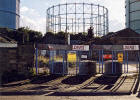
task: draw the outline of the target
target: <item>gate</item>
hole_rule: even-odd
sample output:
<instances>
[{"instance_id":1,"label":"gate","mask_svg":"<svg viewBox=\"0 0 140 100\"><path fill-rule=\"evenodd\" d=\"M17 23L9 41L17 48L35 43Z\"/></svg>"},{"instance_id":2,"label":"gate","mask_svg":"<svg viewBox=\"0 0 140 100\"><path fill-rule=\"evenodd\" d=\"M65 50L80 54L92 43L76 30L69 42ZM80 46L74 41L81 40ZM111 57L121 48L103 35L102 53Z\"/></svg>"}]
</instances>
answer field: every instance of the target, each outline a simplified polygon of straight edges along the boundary
<instances>
[{"instance_id":1,"label":"gate","mask_svg":"<svg viewBox=\"0 0 140 100\"><path fill-rule=\"evenodd\" d=\"M50 53L49 66L50 64L50 74L58 74L63 75L67 74L66 59L65 55L66 51L64 50L51 50Z\"/></svg>"},{"instance_id":2,"label":"gate","mask_svg":"<svg viewBox=\"0 0 140 100\"><path fill-rule=\"evenodd\" d=\"M52 74L69 75L81 75L100 74L119 74L134 73L138 73L139 71L139 62L140 58L139 53L139 45L92 45L89 50L89 46L85 45L76 45L72 46L68 45L54 45L40 44L37 46L36 53L36 72L38 73L42 71L48 74Z\"/></svg>"},{"instance_id":3,"label":"gate","mask_svg":"<svg viewBox=\"0 0 140 100\"><path fill-rule=\"evenodd\" d=\"M36 53L35 62L35 66L34 70L36 70L36 74L50 74L49 61L50 56L50 52L48 48L47 49L46 45L42 44L43 45L37 44L36 46L35 55Z\"/></svg>"},{"instance_id":4,"label":"gate","mask_svg":"<svg viewBox=\"0 0 140 100\"><path fill-rule=\"evenodd\" d=\"M56 45L42 44L38 44L36 50L36 73L40 73L40 70L43 69L45 69L47 74L52 74L69 75L78 75L83 73L80 70L81 60L88 59L89 59L90 55L89 48L89 46L79 45L75 45L74 47L69 45ZM45 65L43 65L44 67L42 69L42 63ZM79 73L80 72L82 73Z\"/></svg>"},{"instance_id":5,"label":"gate","mask_svg":"<svg viewBox=\"0 0 140 100\"><path fill-rule=\"evenodd\" d=\"M109 74L114 74L118 73L122 74L129 73L138 73L139 71L139 46L137 45L94 45L92 48L92 53L93 53L92 57L94 58L92 58L95 62L96 60L96 69L98 74L105 74L107 72ZM121 67L119 67L118 63L122 64L121 65ZM107 64L110 63L109 65Z\"/></svg>"}]
</instances>

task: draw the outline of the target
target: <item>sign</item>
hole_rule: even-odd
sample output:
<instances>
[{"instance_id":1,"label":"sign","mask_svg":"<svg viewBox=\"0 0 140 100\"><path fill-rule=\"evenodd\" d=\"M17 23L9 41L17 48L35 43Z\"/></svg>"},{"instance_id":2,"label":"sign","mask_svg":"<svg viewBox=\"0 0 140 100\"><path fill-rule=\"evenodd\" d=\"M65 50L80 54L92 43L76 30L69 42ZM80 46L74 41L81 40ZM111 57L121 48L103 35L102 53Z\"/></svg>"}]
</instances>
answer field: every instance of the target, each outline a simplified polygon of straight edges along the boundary
<instances>
[{"instance_id":1,"label":"sign","mask_svg":"<svg viewBox=\"0 0 140 100\"><path fill-rule=\"evenodd\" d=\"M41 50L41 55L44 56L46 55L46 50Z\"/></svg>"},{"instance_id":2,"label":"sign","mask_svg":"<svg viewBox=\"0 0 140 100\"><path fill-rule=\"evenodd\" d=\"M3 47L7 48L5 47L10 48L12 48L15 47L13 48L17 47L17 44L7 43L0 43L0 48Z\"/></svg>"},{"instance_id":3,"label":"sign","mask_svg":"<svg viewBox=\"0 0 140 100\"><path fill-rule=\"evenodd\" d=\"M73 45L72 48L72 50L85 51L89 51L89 45Z\"/></svg>"},{"instance_id":4,"label":"sign","mask_svg":"<svg viewBox=\"0 0 140 100\"><path fill-rule=\"evenodd\" d=\"M86 59L87 59L87 55L81 55L81 58Z\"/></svg>"},{"instance_id":5,"label":"sign","mask_svg":"<svg viewBox=\"0 0 140 100\"><path fill-rule=\"evenodd\" d=\"M139 45L123 45L123 50L128 50L130 51L135 50L139 50Z\"/></svg>"},{"instance_id":6,"label":"sign","mask_svg":"<svg viewBox=\"0 0 140 100\"><path fill-rule=\"evenodd\" d=\"M121 62L122 64L123 60L123 53L118 53L118 62Z\"/></svg>"},{"instance_id":7,"label":"sign","mask_svg":"<svg viewBox=\"0 0 140 100\"><path fill-rule=\"evenodd\" d=\"M76 54L77 53L68 53L67 58L68 62L76 62L76 57L77 59Z\"/></svg>"},{"instance_id":8,"label":"sign","mask_svg":"<svg viewBox=\"0 0 140 100\"><path fill-rule=\"evenodd\" d=\"M112 55L110 54L104 54L103 57L105 59L112 59Z\"/></svg>"}]
</instances>

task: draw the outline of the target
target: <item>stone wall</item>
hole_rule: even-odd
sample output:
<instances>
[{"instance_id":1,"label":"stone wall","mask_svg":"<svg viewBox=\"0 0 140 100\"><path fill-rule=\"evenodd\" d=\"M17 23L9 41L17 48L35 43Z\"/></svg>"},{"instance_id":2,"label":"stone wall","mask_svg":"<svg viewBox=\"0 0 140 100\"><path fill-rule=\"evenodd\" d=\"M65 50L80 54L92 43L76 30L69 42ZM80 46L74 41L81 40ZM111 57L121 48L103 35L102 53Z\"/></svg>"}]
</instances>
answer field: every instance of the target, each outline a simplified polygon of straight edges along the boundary
<instances>
[{"instance_id":1,"label":"stone wall","mask_svg":"<svg viewBox=\"0 0 140 100\"><path fill-rule=\"evenodd\" d=\"M33 45L19 45L16 47L9 47L11 48L5 47L0 47L0 76L5 73L6 74L7 74L14 70L18 72L18 73L25 74L27 73L25 72L29 72L29 67L33 67L34 65L34 56L35 50Z\"/></svg>"},{"instance_id":2,"label":"stone wall","mask_svg":"<svg viewBox=\"0 0 140 100\"><path fill-rule=\"evenodd\" d=\"M6 70L8 72L12 70L16 70L18 66L16 65L18 65L17 62L17 48L13 47L15 48L0 48L0 74L3 74Z\"/></svg>"},{"instance_id":3,"label":"stone wall","mask_svg":"<svg viewBox=\"0 0 140 100\"><path fill-rule=\"evenodd\" d=\"M24 73L23 70L25 71L29 71L29 68L34 66L34 59L35 49L33 45L18 45L17 56L18 54L17 58L18 70L20 73Z\"/></svg>"}]
</instances>

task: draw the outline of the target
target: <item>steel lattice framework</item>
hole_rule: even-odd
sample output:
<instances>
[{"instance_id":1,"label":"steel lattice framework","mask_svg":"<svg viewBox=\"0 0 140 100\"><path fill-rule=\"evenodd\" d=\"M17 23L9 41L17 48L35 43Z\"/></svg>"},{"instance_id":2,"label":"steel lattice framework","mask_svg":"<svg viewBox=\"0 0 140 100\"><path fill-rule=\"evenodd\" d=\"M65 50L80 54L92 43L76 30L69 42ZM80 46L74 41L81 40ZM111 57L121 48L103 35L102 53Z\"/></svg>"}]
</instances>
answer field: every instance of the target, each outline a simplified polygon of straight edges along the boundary
<instances>
[{"instance_id":1,"label":"steel lattice framework","mask_svg":"<svg viewBox=\"0 0 140 100\"><path fill-rule=\"evenodd\" d=\"M81 33L86 32L91 27L93 28L94 36L102 36L108 33L109 28L108 21L108 9L103 6L87 3L68 3L64 4L61 4L53 6L47 9L47 23L46 21L47 28L47 32L51 31L52 32L56 33L62 31L67 32L73 34Z\"/></svg>"}]
</instances>

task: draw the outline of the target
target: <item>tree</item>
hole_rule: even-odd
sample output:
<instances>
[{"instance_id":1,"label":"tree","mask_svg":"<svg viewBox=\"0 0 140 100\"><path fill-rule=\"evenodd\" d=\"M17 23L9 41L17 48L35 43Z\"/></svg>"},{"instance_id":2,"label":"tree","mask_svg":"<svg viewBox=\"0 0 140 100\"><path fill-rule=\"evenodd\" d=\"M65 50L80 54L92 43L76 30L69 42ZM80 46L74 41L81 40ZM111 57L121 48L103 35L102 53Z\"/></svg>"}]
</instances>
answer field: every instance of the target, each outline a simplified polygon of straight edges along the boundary
<instances>
[{"instance_id":1,"label":"tree","mask_svg":"<svg viewBox=\"0 0 140 100\"><path fill-rule=\"evenodd\" d=\"M31 30L27 27L22 27L16 30L14 30L6 28L0 28L0 33L1 33L12 39L13 39L19 43L20 44L24 44L31 43L40 42L42 38L42 33L37 31Z\"/></svg>"},{"instance_id":2,"label":"tree","mask_svg":"<svg viewBox=\"0 0 140 100\"><path fill-rule=\"evenodd\" d=\"M22 38L22 42L23 44L26 43L24 44L28 43L32 43L41 42L42 37L42 33L37 31L31 30L27 27L24 27L20 28L17 30L19 34L21 34Z\"/></svg>"},{"instance_id":3,"label":"tree","mask_svg":"<svg viewBox=\"0 0 140 100\"><path fill-rule=\"evenodd\" d=\"M93 28L91 26L88 30L88 36L87 36L89 39L93 37Z\"/></svg>"}]
</instances>

